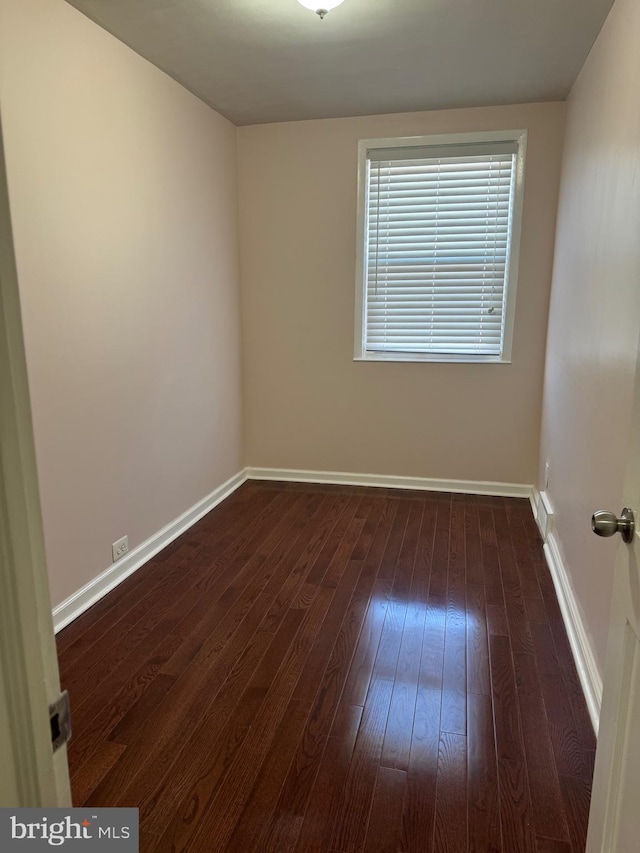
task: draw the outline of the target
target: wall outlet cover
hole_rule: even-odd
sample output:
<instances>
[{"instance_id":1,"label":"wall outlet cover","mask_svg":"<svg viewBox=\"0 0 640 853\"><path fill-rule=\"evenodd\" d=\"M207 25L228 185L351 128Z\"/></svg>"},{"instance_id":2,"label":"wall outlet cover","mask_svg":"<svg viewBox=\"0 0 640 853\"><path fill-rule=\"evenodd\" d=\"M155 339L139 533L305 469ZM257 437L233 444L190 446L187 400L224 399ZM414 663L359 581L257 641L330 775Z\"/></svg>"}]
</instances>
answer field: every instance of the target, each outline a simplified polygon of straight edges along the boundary
<instances>
[{"instance_id":1,"label":"wall outlet cover","mask_svg":"<svg viewBox=\"0 0 640 853\"><path fill-rule=\"evenodd\" d=\"M129 549L128 542L128 536L124 536L112 544L112 554L113 562L117 561L127 554Z\"/></svg>"}]
</instances>

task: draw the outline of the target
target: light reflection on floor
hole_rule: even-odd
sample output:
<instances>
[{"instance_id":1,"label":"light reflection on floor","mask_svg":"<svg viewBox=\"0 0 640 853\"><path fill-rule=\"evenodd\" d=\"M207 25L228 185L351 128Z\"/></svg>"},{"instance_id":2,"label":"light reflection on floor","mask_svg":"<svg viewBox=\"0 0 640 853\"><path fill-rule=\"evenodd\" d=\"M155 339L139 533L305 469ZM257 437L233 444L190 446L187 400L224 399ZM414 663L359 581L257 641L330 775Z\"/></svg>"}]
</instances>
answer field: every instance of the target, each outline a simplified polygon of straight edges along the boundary
<instances>
[{"instance_id":1,"label":"light reflection on floor","mask_svg":"<svg viewBox=\"0 0 640 853\"><path fill-rule=\"evenodd\" d=\"M432 764L439 745L441 717L444 708L457 733L466 735L466 631L475 632L479 625L479 616L462 608L444 604L414 601L404 602L379 594L372 597L360 642L368 644L366 650L357 650L354 663L361 671L373 665L362 715L353 718L359 723L358 740L375 738L377 746L373 751L382 751L397 766L404 766L411 755L412 765L419 764L422 756ZM445 671L445 641L448 637L450 645ZM381 721L386 703L388 710L385 724Z\"/></svg>"}]
</instances>

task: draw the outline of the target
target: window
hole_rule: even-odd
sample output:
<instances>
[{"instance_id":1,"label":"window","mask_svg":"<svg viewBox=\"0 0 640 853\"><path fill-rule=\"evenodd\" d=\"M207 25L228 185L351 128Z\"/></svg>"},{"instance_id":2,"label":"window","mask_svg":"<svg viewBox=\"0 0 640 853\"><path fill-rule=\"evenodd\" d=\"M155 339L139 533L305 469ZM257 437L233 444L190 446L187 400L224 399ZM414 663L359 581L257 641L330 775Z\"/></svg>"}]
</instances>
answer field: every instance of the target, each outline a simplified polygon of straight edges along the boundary
<instances>
[{"instance_id":1,"label":"window","mask_svg":"<svg viewBox=\"0 0 640 853\"><path fill-rule=\"evenodd\" d=\"M458 134L454 136L360 141L359 202L358 293L356 309L356 359L375 360L507 362L510 358L516 283L526 131L504 133Z\"/></svg>"}]
</instances>

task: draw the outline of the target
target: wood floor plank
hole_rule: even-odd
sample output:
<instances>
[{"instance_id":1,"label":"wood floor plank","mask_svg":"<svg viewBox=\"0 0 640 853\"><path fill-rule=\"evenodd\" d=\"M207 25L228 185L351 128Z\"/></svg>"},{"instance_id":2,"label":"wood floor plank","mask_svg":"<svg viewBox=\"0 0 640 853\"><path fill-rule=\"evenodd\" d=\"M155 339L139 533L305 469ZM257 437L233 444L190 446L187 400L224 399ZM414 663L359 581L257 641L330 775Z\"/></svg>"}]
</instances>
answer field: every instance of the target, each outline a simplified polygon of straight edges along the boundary
<instances>
[{"instance_id":1,"label":"wood floor plank","mask_svg":"<svg viewBox=\"0 0 640 853\"><path fill-rule=\"evenodd\" d=\"M560 777L560 784L570 831L570 840L572 853L583 853L586 846L587 829L591 794L591 781L574 777Z\"/></svg>"},{"instance_id":2,"label":"wood floor plank","mask_svg":"<svg viewBox=\"0 0 640 853\"><path fill-rule=\"evenodd\" d=\"M326 589L320 591L311 608L307 611L299 631L293 638L274 677L260 674L252 680L254 688L268 690L261 704L261 712L239 743L237 748L219 773L209 763L200 764L200 773L175 813L163 835L163 844L167 843L171 848L182 849L188 838L196 846L213 850L225 845L247 800L263 761L290 699L297 680L303 669L312 643L317 631L323 623L331 602L333 590ZM215 847L210 847L213 836L216 840Z\"/></svg>"},{"instance_id":3,"label":"wood floor plank","mask_svg":"<svg viewBox=\"0 0 640 853\"><path fill-rule=\"evenodd\" d=\"M467 637L466 650L466 671L467 679L466 690L470 693L477 693L487 696L491 694L487 618L484 585L466 584Z\"/></svg>"},{"instance_id":4,"label":"wood floor plank","mask_svg":"<svg viewBox=\"0 0 640 853\"><path fill-rule=\"evenodd\" d=\"M423 740L421 754L424 763L419 769L407 774L405 796L402 819L402 845L399 849L408 853L431 853L434 847L435 804L436 798L437 775L438 738L431 741ZM425 760L428 751L430 758Z\"/></svg>"},{"instance_id":5,"label":"wood floor plank","mask_svg":"<svg viewBox=\"0 0 640 853\"><path fill-rule=\"evenodd\" d=\"M281 791L282 782L293 759L296 747L307 717L307 709L301 700L291 699L261 767L247 802L240 814L228 842L228 847L237 850L248 850L258 849L258 843L270 822Z\"/></svg>"},{"instance_id":6,"label":"wood floor plank","mask_svg":"<svg viewBox=\"0 0 640 853\"><path fill-rule=\"evenodd\" d=\"M76 773L72 777L72 800L74 807L80 807L84 805L87 799L102 780L115 765L126 749L126 745L109 741L102 741L95 751L91 762L86 764Z\"/></svg>"},{"instance_id":7,"label":"wood floor plank","mask_svg":"<svg viewBox=\"0 0 640 853\"><path fill-rule=\"evenodd\" d=\"M72 772L90 758L92 750L101 738L108 737L110 733L136 703L184 638L189 626L194 607L199 607L203 600L193 591L175 603L170 613L127 659L127 669L124 678L119 670L102 684L84 708L80 708L74 719L74 737L70 744L69 759Z\"/></svg>"},{"instance_id":8,"label":"wood floor plank","mask_svg":"<svg viewBox=\"0 0 640 853\"><path fill-rule=\"evenodd\" d=\"M198 776L206 772L211 780L224 775L234 754L225 744L229 739L225 727L233 725L233 719L240 710L245 714L247 703L259 711L259 704L254 705L254 699L260 696L264 697L305 618L304 611L290 610L284 616L276 633L258 631L235 664L207 712L193 730L191 737L182 751L164 771L164 776L156 771L152 763L136 781L135 788L136 799L144 820L155 827L160 835L164 832L177 808L188 796ZM239 744L239 739L231 741L235 750ZM254 717L246 717L248 726Z\"/></svg>"},{"instance_id":9,"label":"wood floor plank","mask_svg":"<svg viewBox=\"0 0 640 853\"><path fill-rule=\"evenodd\" d=\"M535 853L537 845L534 832L533 812L530 798L525 764L503 759L498 761L501 826L503 842L503 850L512 853Z\"/></svg>"},{"instance_id":10,"label":"wood floor plank","mask_svg":"<svg viewBox=\"0 0 640 853\"><path fill-rule=\"evenodd\" d=\"M468 849L467 800L467 769L466 765L467 749L466 738L460 735L443 732L440 738L438 761L438 773L436 795L434 839L434 852L439 853L457 853Z\"/></svg>"},{"instance_id":11,"label":"wood floor plank","mask_svg":"<svg viewBox=\"0 0 640 853\"><path fill-rule=\"evenodd\" d=\"M388 607L391 585L389 581L379 580L374 584L374 591L371 598L344 688L343 697L346 704L364 706L370 683L379 643L383 628Z\"/></svg>"},{"instance_id":12,"label":"wood floor plank","mask_svg":"<svg viewBox=\"0 0 640 853\"><path fill-rule=\"evenodd\" d=\"M270 629L275 632L286 611L291 607L298 593L306 583L309 575L323 551L327 540L334 532L345 510L345 501L339 496L325 496L322 510L316 521L316 515L310 522L304 535L300 536L283 563L284 581L279 573L271 578L264 589L265 593L275 596L274 601L267 614L265 620ZM328 500L329 512L324 512Z\"/></svg>"},{"instance_id":13,"label":"wood floor plank","mask_svg":"<svg viewBox=\"0 0 640 853\"><path fill-rule=\"evenodd\" d=\"M480 585L484 585L484 568L482 560L482 549L481 538L479 532L470 533L466 532L466 580L468 584Z\"/></svg>"},{"instance_id":14,"label":"wood floor plank","mask_svg":"<svg viewBox=\"0 0 640 853\"><path fill-rule=\"evenodd\" d=\"M401 826L402 812L407 776L406 772L385 767L380 767L373 797L371 815L363 849L363 853L394 853L398 850L401 836Z\"/></svg>"},{"instance_id":15,"label":"wood floor plank","mask_svg":"<svg viewBox=\"0 0 640 853\"><path fill-rule=\"evenodd\" d=\"M276 596L265 618L270 621L271 630L275 632L291 602L291 589L298 589L298 583L318 554L326 536L332 531L344 510L346 501L324 496L311 515L307 527L310 532L316 530L316 536L309 541L309 536L294 530L293 535L282 549L279 558L281 567L270 558L270 564L266 572L259 578L264 585L261 590L265 596ZM235 586L226 591L212 606L207 607L204 601L204 616L200 620L197 613L192 612L191 626L187 636L163 666L163 673L178 675L197 657L205 642L209 642L210 653L213 633L220 637L220 622L230 618L231 605L237 598L237 590ZM259 587L254 576L252 589L245 589L245 603ZM290 564L295 561L293 569Z\"/></svg>"},{"instance_id":16,"label":"wood floor plank","mask_svg":"<svg viewBox=\"0 0 640 853\"><path fill-rule=\"evenodd\" d=\"M252 634L256 621L245 620L242 626L242 634L238 634L236 641L238 651L245 642L244 649L241 655L230 646L225 651L218 664L217 669L212 670L209 677L215 680L216 675L223 680L226 675L231 679L230 688L222 693L222 703L212 704L210 713L216 712L220 721L220 713L230 712L242 691L242 682L234 676L234 672L250 672L264 651L265 643L271 643L256 672L262 674L262 681L260 685L264 690L268 685L269 679L277 669L282 651L282 644L279 640L279 635L273 636L264 625L256 632ZM299 625L303 615L301 611L289 611L291 619L285 619L281 628L282 638L291 640L292 632ZM149 790L149 786L153 785L158 775L158 765L154 763L147 774L148 780L145 785L140 777L135 781L138 792ZM260 607L255 612L257 618L260 614ZM246 638L252 635L248 643ZM229 666L233 667L229 673Z\"/></svg>"},{"instance_id":17,"label":"wood floor plank","mask_svg":"<svg viewBox=\"0 0 640 853\"><path fill-rule=\"evenodd\" d=\"M317 669L326 665L327 655L347 609L360 568L357 560L352 565L353 571L344 573L337 588L320 586L314 604L309 612L314 617L306 620L300 635L269 688L262 712L249 731L223 781L217 780L212 792L211 782L199 781L199 791L208 792L197 799L205 804L196 838L204 838L214 829L218 848L228 840L250 791L270 741L292 694L305 703L307 714L317 685ZM183 833L179 814L165 833L175 845ZM353 541L345 553L350 553L361 526L356 528L348 524L342 537L347 541Z\"/></svg>"},{"instance_id":18,"label":"wood floor plank","mask_svg":"<svg viewBox=\"0 0 640 853\"><path fill-rule=\"evenodd\" d=\"M512 533L511 538L513 551L523 596L530 599L542 600L542 595L535 570L533 565L532 552L532 543ZM536 539L538 534L536 530Z\"/></svg>"},{"instance_id":19,"label":"wood floor plank","mask_svg":"<svg viewBox=\"0 0 640 853\"><path fill-rule=\"evenodd\" d=\"M128 744L133 742L140 736L149 716L161 702L175 683L177 677L158 673L150 683L149 687L143 692L140 698L130 709L108 735L108 739L123 744Z\"/></svg>"},{"instance_id":20,"label":"wood floor plank","mask_svg":"<svg viewBox=\"0 0 640 853\"><path fill-rule=\"evenodd\" d=\"M364 521L360 518L353 519L363 498L354 495L347 500L335 525L324 539L320 552L307 573L306 580L298 595L294 596L291 607L303 607L308 606L309 595L313 600L317 586L319 587L331 564L336 551L340 548L346 535L349 543L353 543Z\"/></svg>"},{"instance_id":21,"label":"wood floor plank","mask_svg":"<svg viewBox=\"0 0 640 853\"><path fill-rule=\"evenodd\" d=\"M542 675L562 676L562 673L549 626L545 624L531 623L530 628L538 672Z\"/></svg>"},{"instance_id":22,"label":"wood floor plank","mask_svg":"<svg viewBox=\"0 0 640 853\"><path fill-rule=\"evenodd\" d=\"M440 727L442 732L455 733L462 735L466 734L466 650L464 642L449 640L447 628L447 634L445 642L445 649Z\"/></svg>"},{"instance_id":23,"label":"wood floor plank","mask_svg":"<svg viewBox=\"0 0 640 853\"><path fill-rule=\"evenodd\" d=\"M438 506L434 536L429 595L433 601L436 596L445 605L448 585L449 547L451 512L451 499L446 503L440 503Z\"/></svg>"},{"instance_id":24,"label":"wood floor plank","mask_svg":"<svg viewBox=\"0 0 640 853\"><path fill-rule=\"evenodd\" d=\"M548 623L548 618L545 606L542 597L536 598L525 597L524 602L527 618L530 623Z\"/></svg>"},{"instance_id":25,"label":"wood floor plank","mask_svg":"<svg viewBox=\"0 0 640 853\"><path fill-rule=\"evenodd\" d=\"M426 589L420 573L422 566L416 567L416 558L422 530L424 506L417 506L415 519L410 517L403 548L406 571L410 576L409 586L406 593L407 609L399 654L381 759L381 764L386 767L404 770L408 768L419 676L420 664L426 614ZM393 595L398 599L398 589L394 584ZM430 541L432 536L430 531L426 533ZM399 576L403 565L399 565Z\"/></svg>"},{"instance_id":26,"label":"wood floor plank","mask_svg":"<svg viewBox=\"0 0 640 853\"><path fill-rule=\"evenodd\" d=\"M368 544L364 548L360 540L353 553L361 554L364 560L352 560L354 566L361 565L357 583L350 603L337 635L325 670L319 685L301 737L298 743L277 803L276 814L284 813L298 816L302 820L329 733L335 731L333 724L348 672L352 663L357 640L360 635L375 583L381 554L377 548L368 559L379 528L382 524L381 536L385 537L386 520L383 516L381 504L376 504L367 517L368 530L360 538ZM288 834L291 830L291 823L276 824L265 829L266 843L278 848L278 833L283 827ZM302 678L298 683L294 696L298 696L308 687ZM285 845L286 837L279 841Z\"/></svg>"},{"instance_id":27,"label":"wood floor plank","mask_svg":"<svg viewBox=\"0 0 640 853\"><path fill-rule=\"evenodd\" d=\"M421 603L408 605L389 712L380 762L384 767L407 771L408 767L418 685L421 652L426 614L426 606Z\"/></svg>"},{"instance_id":28,"label":"wood floor plank","mask_svg":"<svg viewBox=\"0 0 640 853\"><path fill-rule=\"evenodd\" d=\"M410 853L427 853L433 849L435 810L442 697L446 619L446 609L439 600L437 594L431 595L427 606L414 719L412 734L405 800L403 807L403 849Z\"/></svg>"},{"instance_id":29,"label":"wood floor plank","mask_svg":"<svg viewBox=\"0 0 640 853\"><path fill-rule=\"evenodd\" d=\"M95 793L94 805L101 799L119 802L120 798L127 795L127 790L135 783L140 790L140 782L136 780L145 767L153 766L153 778L161 774L161 760L169 760L190 738L190 730L186 724L189 719L199 719L204 715L218 692L206 688L212 683L223 682L232 668L238 655L255 631L264 613L264 606L259 599L252 611L238 628L235 646L228 645L216 668L193 664L176 682L154 714L147 718L147 722L143 733Z\"/></svg>"},{"instance_id":30,"label":"wood floor plank","mask_svg":"<svg viewBox=\"0 0 640 853\"><path fill-rule=\"evenodd\" d=\"M347 853L360 849L364 841L373 792L380 760L408 605L394 599L393 587L379 644L371 680L371 685L365 701L363 716L345 785L342 801L339 807L333 834L332 843L334 847ZM391 535L388 548L395 550L398 544Z\"/></svg>"},{"instance_id":31,"label":"wood floor plank","mask_svg":"<svg viewBox=\"0 0 640 853\"><path fill-rule=\"evenodd\" d=\"M469 693L467 697L468 703L467 760L468 806L468 824L469 828L468 849L469 853L499 853L503 849L500 820L499 789L494 733L493 711L491 698L485 695Z\"/></svg>"},{"instance_id":32,"label":"wood floor plank","mask_svg":"<svg viewBox=\"0 0 640 853\"><path fill-rule=\"evenodd\" d=\"M423 507L423 513L414 569L414 578L413 601L427 602L431 581L438 510L438 504L426 498Z\"/></svg>"},{"instance_id":33,"label":"wood floor plank","mask_svg":"<svg viewBox=\"0 0 640 853\"><path fill-rule=\"evenodd\" d=\"M591 779L592 769L589 757L592 750L592 734L587 738L582 737L573 717L572 704L567 694L562 676L549 674L540 675L542 693L549 722L550 733L556 765L560 776L573 776L587 780Z\"/></svg>"},{"instance_id":34,"label":"wood floor plank","mask_svg":"<svg viewBox=\"0 0 640 853\"><path fill-rule=\"evenodd\" d=\"M480 532L479 509L477 496L467 494L464 501L465 509L465 532L467 540L471 537L480 537ZM474 581L468 580L468 582L476 582Z\"/></svg>"},{"instance_id":35,"label":"wood floor plank","mask_svg":"<svg viewBox=\"0 0 640 853\"><path fill-rule=\"evenodd\" d=\"M196 524L59 637L61 671L73 689L75 735L69 748L74 801L88 806L130 806L140 808L142 853L174 853L185 850L232 853L430 853L444 851L480 853L584 853L595 740L551 579L528 502L522 499L320 484L251 481Z\"/></svg>"},{"instance_id":36,"label":"wood floor plank","mask_svg":"<svg viewBox=\"0 0 640 853\"><path fill-rule=\"evenodd\" d=\"M395 600L407 603L411 600L412 583L423 514L423 501L411 501L409 508L409 514L401 547L397 560L396 571L394 577L393 596Z\"/></svg>"},{"instance_id":37,"label":"wood floor plank","mask_svg":"<svg viewBox=\"0 0 640 853\"><path fill-rule=\"evenodd\" d=\"M513 546L512 536L508 528L497 531L498 551L498 556L505 600L505 609L509 626L509 633L513 652L533 652L533 642L530 631L528 618L525 609L523 591Z\"/></svg>"},{"instance_id":38,"label":"wood floor plank","mask_svg":"<svg viewBox=\"0 0 640 853\"><path fill-rule=\"evenodd\" d=\"M365 538L360 535L363 531L366 516L362 517L357 510L341 541L332 556L326 571L318 585L324 587L336 588L340 582L347 563L351 558L360 540Z\"/></svg>"},{"instance_id":39,"label":"wood floor plank","mask_svg":"<svg viewBox=\"0 0 640 853\"><path fill-rule=\"evenodd\" d=\"M509 627L507 619L505 607L502 605L487 604L486 609L489 634L493 636L500 636L509 637Z\"/></svg>"},{"instance_id":40,"label":"wood floor plank","mask_svg":"<svg viewBox=\"0 0 640 853\"><path fill-rule=\"evenodd\" d=\"M447 642L464 645L466 641L466 597L465 593L466 579L466 550L464 524L464 504L459 501L453 501L451 510L447 588L447 626L446 630Z\"/></svg>"},{"instance_id":41,"label":"wood floor plank","mask_svg":"<svg viewBox=\"0 0 640 853\"><path fill-rule=\"evenodd\" d=\"M505 603L494 522L493 512L487 508L480 508L479 514L481 533L481 548L486 604L504 608Z\"/></svg>"},{"instance_id":42,"label":"wood floor plank","mask_svg":"<svg viewBox=\"0 0 640 853\"><path fill-rule=\"evenodd\" d=\"M339 735L329 737L302 822L297 825L298 833L295 849L296 853L319 853L327 850L332 831L336 810L341 800L362 716L363 708L359 706L348 706L348 714L342 715L342 724ZM279 826L270 839L266 841L265 852L278 853L287 848L282 845L282 839L285 833L291 838L295 837L296 827L287 827ZM279 823L288 823L278 816Z\"/></svg>"},{"instance_id":43,"label":"wood floor plank","mask_svg":"<svg viewBox=\"0 0 640 853\"><path fill-rule=\"evenodd\" d=\"M536 834L542 837L548 837L560 840L569 840L566 817L561 795L547 717L535 661L533 655L514 653L514 662L530 791L534 815Z\"/></svg>"},{"instance_id":44,"label":"wood floor plank","mask_svg":"<svg viewBox=\"0 0 640 853\"><path fill-rule=\"evenodd\" d=\"M510 645L508 638L497 636L491 636L490 643L491 677L494 707L497 754L499 759L504 759L523 766L525 761L521 730L517 692Z\"/></svg>"},{"instance_id":45,"label":"wood floor plank","mask_svg":"<svg viewBox=\"0 0 640 853\"><path fill-rule=\"evenodd\" d=\"M334 848L349 853L360 850L364 842L378 770L379 762L391 698L393 681L381 678L373 681L365 705L361 724L345 782L341 801L334 816L334 825L331 844Z\"/></svg>"},{"instance_id":46,"label":"wood floor plank","mask_svg":"<svg viewBox=\"0 0 640 853\"><path fill-rule=\"evenodd\" d=\"M379 572L379 578L393 580L397 571L398 558L401 550L407 523L409 518L410 508L409 502L398 502L398 504Z\"/></svg>"}]
</instances>

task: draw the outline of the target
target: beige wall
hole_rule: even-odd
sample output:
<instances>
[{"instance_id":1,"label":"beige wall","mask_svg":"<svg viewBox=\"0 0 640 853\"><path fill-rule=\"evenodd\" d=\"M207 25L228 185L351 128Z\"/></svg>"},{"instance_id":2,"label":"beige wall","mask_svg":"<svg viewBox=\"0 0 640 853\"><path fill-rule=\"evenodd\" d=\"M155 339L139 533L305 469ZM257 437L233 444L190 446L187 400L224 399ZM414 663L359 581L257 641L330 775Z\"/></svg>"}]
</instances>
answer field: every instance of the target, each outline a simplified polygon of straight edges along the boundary
<instances>
[{"instance_id":1,"label":"beige wall","mask_svg":"<svg viewBox=\"0 0 640 853\"><path fill-rule=\"evenodd\" d=\"M236 129L162 73L61 0L0 0L0 95L19 282L21 294L47 552L54 605L111 565L111 542L127 533L132 549L241 469L241 445L236 210Z\"/></svg>"},{"instance_id":2,"label":"beige wall","mask_svg":"<svg viewBox=\"0 0 640 853\"><path fill-rule=\"evenodd\" d=\"M620 511L632 402L633 380L640 322L640 82L640 1L617 0L569 98L557 233L544 396L540 484L545 460L550 460L549 495L556 514L557 537L599 665L604 663L615 544L592 536L589 519L596 507Z\"/></svg>"},{"instance_id":3,"label":"beige wall","mask_svg":"<svg viewBox=\"0 0 640 853\"><path fill-rule=\"evenodd\" d=\"M243 296L246 463L257 466L523 483L533 483L537 470L544 353L564 115L564 104L541 104L239 127L241 268ZM355 278L357 141L364 138L519 128L529 128L520 266L512 365L353 363Z\"/></svg>"}]
</instances>

